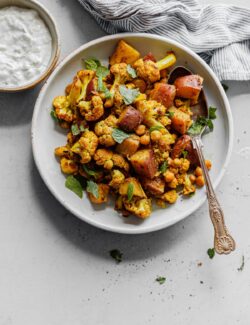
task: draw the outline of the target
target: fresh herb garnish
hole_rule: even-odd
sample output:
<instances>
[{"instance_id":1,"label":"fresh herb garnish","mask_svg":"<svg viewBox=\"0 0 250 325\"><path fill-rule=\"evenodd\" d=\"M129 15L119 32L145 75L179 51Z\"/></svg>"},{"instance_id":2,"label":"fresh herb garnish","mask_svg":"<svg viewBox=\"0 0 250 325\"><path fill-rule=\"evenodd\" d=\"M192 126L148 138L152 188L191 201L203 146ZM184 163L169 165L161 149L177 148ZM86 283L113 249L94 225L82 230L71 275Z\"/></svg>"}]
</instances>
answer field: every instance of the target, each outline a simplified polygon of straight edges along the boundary
<instances>
[{"instance_id":1,"label":"fresh herb garnish","mask_svg":"<svg viewBox=\"0 0 250 325\"><path fill-rule=\"evenodd\" d=\"M56 115L55 111L52 109L50 112L50 114L54 121L59 122L59 120L57 116Z\"/></svg>"},{"instance_id":2,"label":"fresh herb garnish","mask_svg":"<svg viewBox=\"0 0 250 325\"><path fill-rule=\"evenodd\" d=\"M90 58L83 60L85 64L86 68L87 69L96 71L98 67L102 66L101 65L101 62L97 59L93 57L90 57Z\"/></svg>"},{"instance_id":3,"label":"fresh herb garnish","mask_svg":"<svg viewBox=\"0 0 250 325\"><path fill-rule=\"evenodd\" d=\"M85 171L87 175L92 176L96 178L96 177L98 174L98 172L93 170L89 169L89 167L88 167L84 164L83 163L82 167L84 171Z\"/></svg>"},{"instance_id":4,"label":"fresh herb garnish","mask_svg":"<svg viewBox=\"0 0 250 325\"><path fill-rule=\"evenodd\" d=\"M112 97L111 93L110 92L106 86L105 86L103 82L103 78L104 78L109 74L109 70L108 68L103 66L99 66L96 71L96 75L98 78L98 82L97 87L98 91L103 92L106 98L108 99Z\"/></svg>"},{"instance_id":5,"label":"fresh herb garnish","mask_svg":"<svg viewBox=\"0 0 250 325\"><path fill-rule=\"evenodd\" d=\"M65 182L65 187L72 191L81 198L82 198L83 194L83 191L81 183L73 176L71 175L69 176L68 176Z\"/></svg>"},{"instance_id":6,"label":"fresh herb garnish","mask_svg":"<svg viewBox=\"0 0 250 325\"><path fill-rule=\"evenodd\" d=\"M130 136L130 135L121 130L117 128L114 128L112 132L112 136L115 141L120 144L121 143L127 138Z\"/></svg>"},{"instance_id":7,"label":"fresh herb garnish","mask_svg":"<svg viewBox=\"0 0 250 325\"><path fill-rule=\"evenodd\" d=\"M242 260L241 265L237 270L239 271L243 271L245 264L245 259L243 254L242 256Z\"/></svg>"},{"instance_id":8,"label":"fresh herb garnish","mask_svg":"<svg viewBox=\"0 0 250 325\"><path fill-rule=\"evenodd\" d=\"M107 67L103 66L99 66L96 71L96 76L99 77L105 78L109 73L109 69Z\"/></svg>"},{"instance_id":9,"label":"fresh herb garnish","mask_svg":"<svg viewBox=\"0 0 250 325\"><path fill-rule=\"evenodd\" d=\"M216 119L217 115L216 117L216 112L217 108L210 106L209 109L209 119L214 120L212 119Z\"/></svg>"},{"instance_id":10,"label":"fresh herb garnish","mask_svg":"<svg viewBox=\"0 0 250 325\"><path fill-rule=\"evenodd\" d=\"M167 278L163 277L160 276L156 278L156 281L161 285L165 283L166 279Z\"/></svg>"},{"instance_id":11,"label":"fresh herb garnish","mask_svg":"<svg viewBox=\"0 0 250 325\"><path fill-rule=\"evenodd\" d=\"M155 125L155 126L150 127L149 131L150 133L156 130L160 130L165 128L164 127L159 125Z\"/></svg>"},{"instance_id":12,"label":"fresh herb garnish","mask_svg":"<svg viewBox=\"0 0 250 325\"><path fill-rule=\"evenodd\" d=\"M173 118L174 116L174 112L172 111L168 111L166 114L168 117Z\"/></svg>"},{"instance_id":13,"label":"fresh herb garnish","mask_svg":"<svg viewBox=\"0 0 250 325\"><path fill-rule=\"evenodd\" d=\"M87 192L92 194L94 197L98 199L99 195L98 186L98 184L91 180L87 181L87 186L86 190Z\"/></svg>"},{"instance_id":14,"label":"fresh herb garnish","mask_svg":"<svg viewBox=\"0 0 250 325\"><path fill-rule=\"evenodd\" d=\"M188 153L188 151L184 150L183 149L182 154L183 158L185 159L187 157Z\"/></svg>"},{"instance_id":15,"label":"fresh herb garnish","mask_svg":"<svg viewBox=\"0 0 250 325\"><path fill-rule=\"evenodd\" d=\"M83 125L78 126L77 124L72 124L71 129L72 134L75 136L80 134L80 133L85 131L86 130Z\"/></svg>"},{"instance_id":16,"label":"fresh herb garnish","mask_svg":"<svg viewBox=\"0 0 250 325\"><path fill-rule=\"evenodd\" d=\"M124 85L120 85L119 88L120 93L123 98L124 103L127 105L132 104L135 99L139 96L140 92L138 89L130 89L128 88Z\"/></svg>"},{"instance_id":17,"label":"fresh herb garnish","mask_svg":"<svg viewBox=\"0 0 250 325\"><path fill-rule=\"evenodd\" d=\"M160 165L159 170L162 174L165 173L168 167L168 163L169 162L165 161Z\"/></svg>"},{"instance_id":18,"label":"fresh herb garnish","mask_svg":"<svg viewBox=\"0 0 250 325\"><path fill-rule=\"evenodd\" d=\"M210 259L212 259L214 257L215 253L215 249L213 248L209 248L207 251L207 253Z\"/></svg>"},{"instance_id":19,"label":"fresh herb garnish","mask_svg":"<svg viewBox=\"0 0 250 325\"><path fill-rule=\"evenodd\" d=\"M120 263L122 260L122 258L123 254L117 249L114 249L110 251L110 256L118 262L116 263Z\"/></svg>"},{"instance_id":20,"label":"fresh herb garnish","mask_svg":"<svg viewBox=\"0 0 250 325\"><path fill-rule=\"evenodd\" d=\"M223 87L225 92L227 92L227 91L229 88L229 86L223 83L221 83L222 87Z\"/></svg>"},{"instance_id":21,"label":"fresh herb garnish","mask_svg":"<svg viewBox=\"0 0 250 325\"><path fill-rule=\"evenodd\" d=\"M134 186L131 182L130 184L129 182L127 192L128 201L130 202L132 200L134 191Z\"/></svg>"},{"instance_id":22,"label":"fresh herb garnish","mask_svg":"<svg viewBox=\"0 0 250 325\"><path fill-rule=\"evenodd\" d=\"M133 78L136 78L137 76L135 69L133 68L132 67L129 63L127 66L127 71L129 75Z\"/></svg>"}]
</instances>

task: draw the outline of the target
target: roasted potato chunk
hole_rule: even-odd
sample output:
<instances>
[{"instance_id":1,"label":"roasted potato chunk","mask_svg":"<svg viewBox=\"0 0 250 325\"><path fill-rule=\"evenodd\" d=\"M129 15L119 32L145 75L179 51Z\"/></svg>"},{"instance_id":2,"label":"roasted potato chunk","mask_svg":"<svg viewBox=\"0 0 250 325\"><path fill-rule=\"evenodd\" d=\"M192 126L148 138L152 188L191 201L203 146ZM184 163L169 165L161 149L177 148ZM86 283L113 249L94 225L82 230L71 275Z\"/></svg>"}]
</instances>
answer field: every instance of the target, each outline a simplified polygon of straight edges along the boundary
<instances>
[{"instance_id":1,"label":"roasted potato chunk","mask_svg":"<svg viewBox=\"0 0 250 325\"><path fill-rule=\"evenodd\" d=\"M157 163L155 159L153 151L150 149L143 149L138 151L130 157L130 161L134 169L139 175L144 176L150 179L152 179L155 175L157 171Z\"/></svg>"},{"instance_id":2,"label":"roasted potato chunk","mask_svg":"<svg viewBox=\"0 0 250 325\"><path fill-rule=\"evenodd\" d=\"M138 150L140 143L140 139L138 136L134 135L133 135L128 138L124 140L123 141L122 143L117 145L116 148L116 152L126 157L128 156L128 157L132 155Z\"/></svg>"},{"instance_id":3,"label":"roasted potato chunk","mask_svg":"<svg viewBox=\"0 0 250 325\"><path fill-rule=\"evenodd\" d=\"M123 40L120 40L116 48L114 53L112 55L109 60L110 65L113 65L117 63L124 63L131 64L135 62L140 57L140 53L134 48Z\"/></svg>"},{"instance_id":4,"label":"roasted potato chunk","mask_svg":"<svg viewBox=\"0 0 250 325\"><path fill-rule=\"evenodd\" d=\"M184 112L179 109L173 108L171 108L170 111L173 115L171 118L170 116L171 120L173 129L180 133L181 134L185 134L191 125L192 123L192 119L191 121L190 115Z\"/></svg>"},{"instance_id":5,"label":"roasted potato chunk","mask_svg":"<svg viewBox=\"0 0 250 325\"><path fill-rule=\"evenodd\" d=\"M141 178L141 182L144 189L151 194L155 196L162 195L164 192L165 187L165 183L164 180L159 177L157 177L153 179L143 178Z\"/></svg>"},{"instance_id":6,"label":"roasted potato chunk","mask_svg":"<svg viewBox=\"0 0 250 325\"><path fill-rule=\"evenodd\" d=\"M176 96L184 98L191 99L195 101L198 99L200 92L202 88L203 78L198 75L189 75L181 77L180 77L175 80L174 84L176 88Z\"/></svg>"},{"instance_id":7,"label":"roasted potato chunk","mask_svg":"<svg viewBox=\"0 0 250 325\"><path fill-rule=\"evenodd\" d=\"M169 108L174 105L173 104L176 93L176 89L175 86L163 83L156 83L153 90L151 91L150 95L150 99L154 100L160 103L166 107L167 108Z\"/></svg>"},{"instance_id":8,"label":"roasted potato chunk","mask_svg":"<svg viewBox=\"0 0 250 325\"><path fill-rule=\"evenodd\" d=\"M146 198L146 195L140 183L137 179L133 177L130 177L126 179L125 180L120 186L119 189L119 194L123 196L127 196L128 192L128 188L129 184L132 184L133 188L133 196L136 196L142 198Z\"/></svg>"},{"instance_id":9,"label":"roasted potato chunk","mask_svg":"<svg viewBox=\"0 0 250 325\"><path fill-rule=\"evenodd\" d=\"M179 158L182 154L184 150L188 152L187 156L186 158L190 161L191 165L199 165L199 159L196 151L193 147L190 136L188 135L183 135L177 140L171 152L171 157L172 159Z\"/></svg>"},{"instance_id":10,"label":"roasted potato chunk","mask_svg":"<svg viewBox=\"0 0 250 325\"><path fill-rule=\"evenodd\" d=\"M143 119L143 117L140 111L131 106L129 106L123 110L119 118L117 123L120 128L124 130L129 132L135 130L141 123Z\"/></svg>"}]
</instances>

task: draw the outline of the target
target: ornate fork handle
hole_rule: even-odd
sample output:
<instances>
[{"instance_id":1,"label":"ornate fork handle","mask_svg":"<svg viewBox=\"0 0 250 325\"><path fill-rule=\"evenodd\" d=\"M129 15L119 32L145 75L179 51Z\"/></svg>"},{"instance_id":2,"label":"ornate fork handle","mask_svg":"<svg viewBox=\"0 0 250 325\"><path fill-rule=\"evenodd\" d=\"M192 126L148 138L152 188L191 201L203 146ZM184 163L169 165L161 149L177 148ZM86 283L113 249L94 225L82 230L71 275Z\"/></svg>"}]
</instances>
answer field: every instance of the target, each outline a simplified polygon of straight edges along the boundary
<instances>
[{"instance_id":1,"label":"ornate fork handle","mask_svg":"<svg viewBox=\"0 0 250 325\"><path fill-rule=\"evenodd\" d=\"M235 249L235 241L229 233L225 225L224 216L222 209L218 201L211 182L207 167L206 166L204 158L202 151L202 144L200 135L192 137L192 142L194 147L197 151L204 177L207 191L207 195L209 207L209 212L211 220L213 224L215 233L214 240L214 245L215 251L219 254L228 254Z\"/></svg>"}]
</instances>

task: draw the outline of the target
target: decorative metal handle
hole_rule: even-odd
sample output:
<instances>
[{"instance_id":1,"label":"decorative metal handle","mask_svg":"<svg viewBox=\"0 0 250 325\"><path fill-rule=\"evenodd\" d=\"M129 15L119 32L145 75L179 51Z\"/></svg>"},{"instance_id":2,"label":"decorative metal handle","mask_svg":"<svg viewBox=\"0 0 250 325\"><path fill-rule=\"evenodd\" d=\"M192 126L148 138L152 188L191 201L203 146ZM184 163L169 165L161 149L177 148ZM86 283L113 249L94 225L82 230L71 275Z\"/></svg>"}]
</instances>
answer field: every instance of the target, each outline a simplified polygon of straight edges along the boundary
<instances>
[{"instance_id":1,"label":"decorative metal handle","mask_svg":"<svg viewBox=\"0 0 250 325\"><path fill-rule=\"evenodd\" d=\"M224 216L222 209L218 201L211 182L207 167L206 166L204 157L202 151L202 142L200 136L192 136L192 142L194 147L197 151L204 177L207 191L207 196L208 200L210 217L213 224L215 233L214 240L214 245L215 251L219 254L228 254L235 249L235 241L229 233L225 225Z\"/></svg>"}]
</instances>

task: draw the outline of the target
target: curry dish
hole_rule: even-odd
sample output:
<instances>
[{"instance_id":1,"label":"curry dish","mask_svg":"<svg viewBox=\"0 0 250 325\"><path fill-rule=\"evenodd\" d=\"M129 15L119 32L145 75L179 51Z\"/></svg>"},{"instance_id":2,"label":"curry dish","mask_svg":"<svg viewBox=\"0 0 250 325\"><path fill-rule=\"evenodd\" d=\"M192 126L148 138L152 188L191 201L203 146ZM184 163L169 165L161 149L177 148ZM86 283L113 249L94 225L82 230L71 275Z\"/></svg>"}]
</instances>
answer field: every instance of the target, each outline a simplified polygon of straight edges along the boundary
<instances>
[{"instance_id":1,"label":"curry dish","mask_svg":"<svg viewBox=\"0 0 250 325\"><path fill-rule=\"evenodd\" d=\"M204 186L204 180L197 156L192 144L188 131L192 124L192 106L196 104L202 87L203 79L200 75L190 75L177 78L173 84L168 84L169 67L175 65L176 59L174 52L168 52L164 58L157 62L152 52L142 57L136 49L121 39L109 60L109 68L103 66L97 58L85 58L85 69L78 71L73 80L65 89L65 95L56 97L53 101L53 115L61 127L68 130L66 145L55 149L55 155L59 158L61 171L69 177L66 186L78 194L74 187L85 187L90 201L94 204L101 204L107 202L109 196L113 196L115 200L115 209L125 216L132 214L143 219L149 217L152 211L152 201L162 208L175 203L179 195L190 196L195 193L196 188ZM206 164L209 170L212 163L207 160Z\"/></svg>"}]
</instances>

